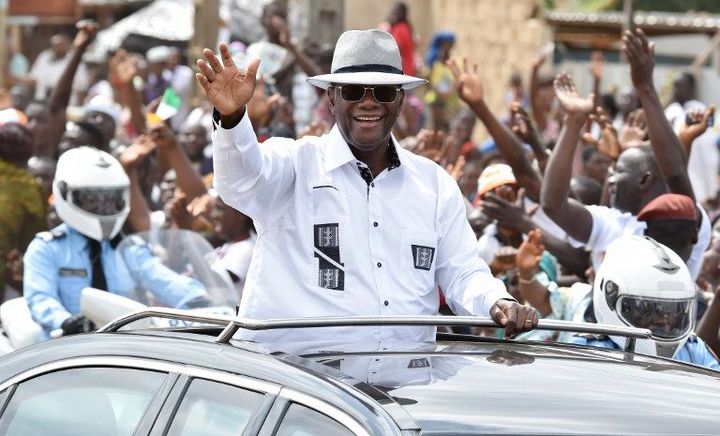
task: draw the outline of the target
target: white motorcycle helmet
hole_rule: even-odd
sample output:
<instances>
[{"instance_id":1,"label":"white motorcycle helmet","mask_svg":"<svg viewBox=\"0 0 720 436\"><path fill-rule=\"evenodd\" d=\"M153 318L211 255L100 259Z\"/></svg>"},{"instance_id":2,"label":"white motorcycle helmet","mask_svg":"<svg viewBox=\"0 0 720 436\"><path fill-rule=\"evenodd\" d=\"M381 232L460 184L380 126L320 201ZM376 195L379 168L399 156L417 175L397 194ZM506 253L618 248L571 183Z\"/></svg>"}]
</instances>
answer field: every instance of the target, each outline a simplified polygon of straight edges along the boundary
<instances>
[{"instance_id":1,"label":"white motorcycle helmet","mask_svg":"<svg viewBox=\"0 0 720 436\"><path fill-rule=\"evenodd\" d=\"M130 211L129 179L118 160L109 154L91 147L83 146L68 151L62 154L58 161L55 178L52 186L56 210L60 218L69 226L88 237L99 241L113 238L119 233Z\"/></svg>"},{"instance_id":2,"label":"white motorcycle helmet","mask_svg":"<svg viewBox=\"0 0 720 436\"><path fill-rule=\"evenodd\" d=\"M624 236L609 245L603 261L596 274L593 289L594 312L598 323L650 329L652 333L652 339L637 339L635 352L672 358L677 350L683 346L694 329L696 302L696 289L687 266L677 254L667 247L648 237ZM612 336L613 342L622 347L625 343L625 338Z\"/></svg>"}]
</instances>

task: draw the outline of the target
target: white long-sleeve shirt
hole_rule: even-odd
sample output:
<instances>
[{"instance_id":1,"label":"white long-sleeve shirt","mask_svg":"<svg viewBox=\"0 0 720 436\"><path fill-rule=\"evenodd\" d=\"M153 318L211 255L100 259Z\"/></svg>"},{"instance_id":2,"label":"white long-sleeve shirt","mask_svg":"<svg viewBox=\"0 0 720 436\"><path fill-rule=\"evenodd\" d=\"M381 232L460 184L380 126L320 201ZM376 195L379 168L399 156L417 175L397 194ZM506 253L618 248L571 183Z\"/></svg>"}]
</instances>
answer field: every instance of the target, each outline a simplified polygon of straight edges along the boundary
<instances>
[{"instance_id":1,"label":"white long-sleeve shirt","mask_svg":"<svg viewBox=\"0 0 720 436\"><path fill-rule=\"evenodd\" d=\"M371 183L361 176L361 172L370 173L366 165L355 158L336 126L326 135L300 139L272 138L259 145L246 113L241 122L230 130L217 125L213 135L214 184L222 200L254 220L258 236L240 307L240 316L258 319L319 316L386 315L434 315L438 312L439 295L437 285L441 287L451 308L458 314L488 316L490 307L500 298L512 299L501 282L492 276L487 266L478 256L475 238L467 219L462 196L456 183L438 164L402 149L391 139L400 161L377 175ZM366 327L362 328L304 329L240 333L241 337L262 341L283 341L306 340L316 334L330 335L337 340L434 340L434 327Z\"/></svg>"}]
</instances>

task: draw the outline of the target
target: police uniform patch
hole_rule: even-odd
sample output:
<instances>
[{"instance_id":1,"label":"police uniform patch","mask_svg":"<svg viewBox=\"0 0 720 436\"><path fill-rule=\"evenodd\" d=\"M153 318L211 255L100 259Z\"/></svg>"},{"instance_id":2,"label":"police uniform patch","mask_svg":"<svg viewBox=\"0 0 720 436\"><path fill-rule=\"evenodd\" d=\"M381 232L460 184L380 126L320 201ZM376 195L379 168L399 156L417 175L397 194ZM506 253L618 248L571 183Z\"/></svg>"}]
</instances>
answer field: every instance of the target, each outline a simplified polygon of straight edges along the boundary
<instances>
[{"instance_id":1,"label":"police uniform patch","mask_svg":"<svg viewBox=\"0 0 720 436\"><path fill-rule=\"evenodd\" d=\"M412 244L414 245L411 246L414 263L414 268L429 271L431 268L432 263L435 249L432 247L421 246Z\"/></svg>"},{"instance_id":2,"label":"police uniform patch","mask_svg":"<svg viewBox=\"0 0 720 436\"><path fill-rule=\"evenodd\" d=\"M86 270L81 268L79 269L67 268L60 268L59 273L61 277L80 277L84 278L88 276L88 274Z\"/></svg>"}]
</instances>

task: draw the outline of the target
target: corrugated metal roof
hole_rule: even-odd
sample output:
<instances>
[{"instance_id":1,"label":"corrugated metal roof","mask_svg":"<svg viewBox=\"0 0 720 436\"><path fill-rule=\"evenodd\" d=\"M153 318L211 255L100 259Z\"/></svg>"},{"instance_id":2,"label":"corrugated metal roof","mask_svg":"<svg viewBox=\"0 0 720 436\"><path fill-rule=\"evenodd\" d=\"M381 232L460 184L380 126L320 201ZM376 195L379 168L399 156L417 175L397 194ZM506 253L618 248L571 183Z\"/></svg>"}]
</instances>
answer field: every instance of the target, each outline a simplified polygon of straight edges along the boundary
<instances>
[{"instance_id":1,"label":"corrugated metal roof","mask_svg":"<svg viewBox=\"0 0 720 436\"><path fill-rule=\"evenodd\" d=\"M192 38L194 30L194 5L193 0L155 0L150 4L98 33L92 52L92 56L101 56L108 51L117 49L130 33L169 41L188 41Z\"/></svg>"},{"instance_id":2,"label":"corrugated metal roof","mask_svg":"<svg viewBox=\"0 0 720 436\"><path fill-rule=\"evenodd\" d=\"M634 23L644 29L661 31L663 30L697 32L708 32L713 33L720 28L720 15L714 14L699 14L687 13L683 14L662 12L636 12ZM575 12L550 11L545 13L545 19L552 26L586 26L615 28L621 27L625 20L625 15L621 12L601 12L597 13Z\"/></svg>"},{"instance_id":3,"label":"corrugated metal roof","mask_svg":"<svg viewBox=\"0 0 720 436\"><path fill-rule=\"evenodd\" d=\"M153 0L79 0L78 3L81 7L88 7L111 6L118 6L133 5L151 2Z\"/></svg>"}]
</instances>

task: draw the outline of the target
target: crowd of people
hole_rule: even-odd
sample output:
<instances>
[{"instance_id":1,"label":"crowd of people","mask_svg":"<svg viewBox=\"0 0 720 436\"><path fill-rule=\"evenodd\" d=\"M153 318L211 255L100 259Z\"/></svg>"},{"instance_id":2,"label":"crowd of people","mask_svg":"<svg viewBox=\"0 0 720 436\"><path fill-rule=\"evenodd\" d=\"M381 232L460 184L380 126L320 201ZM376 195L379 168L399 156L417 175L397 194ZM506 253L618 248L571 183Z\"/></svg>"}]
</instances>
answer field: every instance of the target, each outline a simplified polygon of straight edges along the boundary
<instances>
[{"instance_id":1,"label":"crowd of people","mask_svg":"<svg viewBox=\"0 0 720 436\"><path fill-rule=\"evenodd\" d=\"M581 96L569 75L545 76L539 73L548 56L546 49L538 56L525 87L520 73L508 78L507 108L492 112L484 90L499 83L483 83L477 72L482 60L457 59L451 54L456 36L444 30L433 37L424 60L418 55L406 4L398 1L380 27L395 38L404 75L426 77L428 86L391 88L363 82L364 89L305 81L331 72L339 51L305 51L291 38L285 6L274 2L265 7L261 21L268 37L250 44L229 41L217 68L206 53L198 80L210 98L195 98L195 77L179 48L159 46L140 54L119 49L103 60L84 58L98 30L94 22L80 21L74 39L58 34L31 67L19 65L12 72L13 86L0 95L0 279L4 286L3 300L24 294L35 320L48 330L60 328L72 334L83 329L77 316L77 294L83 286L127 288L107 277L110 269L99 253L112 252L122 235L167 228L189 229L204 235L214 247L212 266L228 275L241 296L252 261L272 267L272 256L300 256L280 234L253 260L253 247L260 236L300 224L272 217L289 202L298 208L302 200L265 187L292 181L281 178L286 160L311 158L287 148L338 135L334 125L348 122L334 89L345 103L373 98L379 103L401 102L392 130L396 145L438 167L452 184L433 188L459 194L464 203L462 224L473 229L477 243L472 249L517 302L530 309L529 326L544 318L651 328L654 338L641 346L643 351L718 369L720 320L720 234L715 229L720 213L717 191L719 137L713 129L714 106L696 101L694 77L687 72L674 82L672 103L663 106L653 83L654 47L640 30L625 33L622 44L633 86L619 95L602 94L602 60L595 56L590 72L595 80L594 94ZM457 226L439 235L388 234L402 246L407 238L420 238L423 245L412 244L414 269L435 273L431 278L401 275L383 280L386 284L426 286L426 279L437 293L437 313L464 312L448 264L438 265L448 235L463 230ZM223 141L238 141L245 136L219 107L210 94L215 76L235 65L257 73L243 116L259 146L268 141L273 162L250 149L243 158L222 150ZM319 279L299 273L292 280L318 282L322 289L344 290L346 253L315 239ZM617 348L624 346L620 338L530 331L523 337ZM310 203L322 215L322 208L349 207L330 191L339 189L320 177L312 180ZM412 201L422 197L422 185L417 194L399 193L391 200L403 205L403 217L384 210L386 220L421 220ZM367 199L384 168L362 160L358 151L359 176L367 182ZM82 249L81 237L87 238L89 257L73 267L60 267L52 259ZM352 238L348 223L314 225L330 239ZM257 276L284 287L289 277L273 277L274 271L258 269ZM478 144L472 136L479 119L491 138ZM230 165L259 171L252 177L236 177ZM394 245L387 243L383 262L392 267ZM389 169L405 163L404 152L390 160ZM123 170L111 177L94 167ZM332 304L362 304L362 300L336 300ZM373 113L354 121L373 124ZM270 305L255 313L273 317ZM350 257L374 256L372 249ZM314 302L288 300L289 304L310 305ZM88 223L100 216L96 230Z\"/></svg>"}]
</instances>

